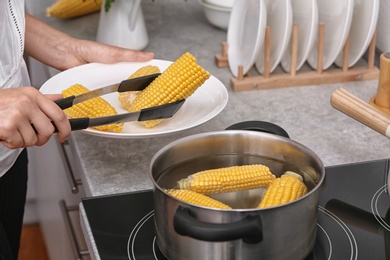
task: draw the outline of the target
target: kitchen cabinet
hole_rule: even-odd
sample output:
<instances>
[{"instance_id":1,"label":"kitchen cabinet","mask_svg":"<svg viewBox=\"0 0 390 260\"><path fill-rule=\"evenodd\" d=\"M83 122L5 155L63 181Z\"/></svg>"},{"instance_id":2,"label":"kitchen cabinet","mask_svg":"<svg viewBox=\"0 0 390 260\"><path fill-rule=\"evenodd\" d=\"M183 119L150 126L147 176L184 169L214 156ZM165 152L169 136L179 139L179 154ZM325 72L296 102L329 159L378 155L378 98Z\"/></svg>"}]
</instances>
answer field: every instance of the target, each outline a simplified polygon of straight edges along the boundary
<instances>
[{"instance_id":1,"label":"kitchen cabinet","mask_svg":"<svg viewBox=\"0 0 390 260\"><path fill-rule=\"evenodd\" d=\"M29 188L30 193L28 197L28 204L26 210L26 216L32 215L33 217L25 217L25 221L36 221L40 224L50 259L62 260L77 259L81 259L85 260L90 259L88 255L81 256L81 252L85 253L86 246L80 225L78 206L82 197L85 197L85 193L80 181L74 158L68 141L62 144L58 143L56 136L53 136L48 143L40 147L28 147L29 165ZM28 56L28 64L32 86L40 86L49 78L52 72L47 66Z\"/></svg>"},{"instance_id":2,"label":"kitchen cabinet","mask_svg":"<svg viewBox=\"0 0 390 260\"><path fill-rule=\"evenodd\" d=\"M59 144L55 137L52 137L47 144L41 147L32 147L28 149L30 165L30 178L34 178L36 202L36 208L40 225L42 230L50 259L62 260L77 259L89 259L89 255L81 256L80 251L86 248L85 242L81 231L79 217L78 206L82 198L85 194L79 181L74 176L77 172L72 155L70 150L69 143Z\"/></svg>"}]
</instances>

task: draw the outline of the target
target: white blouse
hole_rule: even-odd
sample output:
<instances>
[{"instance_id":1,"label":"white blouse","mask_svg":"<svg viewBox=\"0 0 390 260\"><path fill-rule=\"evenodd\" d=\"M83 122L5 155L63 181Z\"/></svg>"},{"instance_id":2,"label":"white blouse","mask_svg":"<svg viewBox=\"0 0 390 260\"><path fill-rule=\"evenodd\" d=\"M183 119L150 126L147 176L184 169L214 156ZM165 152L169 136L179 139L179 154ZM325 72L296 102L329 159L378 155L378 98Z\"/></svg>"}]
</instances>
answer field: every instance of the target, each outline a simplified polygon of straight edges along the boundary
<instances>
[{"instance_id":1,"label":"white blouse","mask_svg":"<svg viewBox=\"0 0 390 260\"><path fill-rule=\"evenodd\" d=\"M25 11L24 6L25 2L22 0L0 0L0 44L1 48L0 53L0 88L8 88L26 86L30 85L30 82L26 65L23 57L24 49L25 27ZM0 177L5 174L14 163L22 149L9 149L0 144Z\"/></svg>"}]
</instances>

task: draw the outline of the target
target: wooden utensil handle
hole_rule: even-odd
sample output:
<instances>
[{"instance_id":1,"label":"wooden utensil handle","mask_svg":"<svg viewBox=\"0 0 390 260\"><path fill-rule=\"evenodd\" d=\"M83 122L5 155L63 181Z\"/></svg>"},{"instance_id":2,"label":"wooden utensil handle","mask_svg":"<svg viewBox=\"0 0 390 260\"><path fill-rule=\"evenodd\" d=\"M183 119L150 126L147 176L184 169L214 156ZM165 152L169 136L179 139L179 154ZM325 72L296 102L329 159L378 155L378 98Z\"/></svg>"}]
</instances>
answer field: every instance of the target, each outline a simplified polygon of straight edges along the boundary
<instances>
[{"instance_id":1,"label":"wooden utensil handle","mask_svg":"<svg viewBox=\"0 0 390 260\"><path fill-rule=\"evenodd\" d=\"M390 138L390 118L377 109L353 95L344 89L340 88L333 92L330 101L332 106L342 112L378 132Z\"/></svg>"}]
</instances>

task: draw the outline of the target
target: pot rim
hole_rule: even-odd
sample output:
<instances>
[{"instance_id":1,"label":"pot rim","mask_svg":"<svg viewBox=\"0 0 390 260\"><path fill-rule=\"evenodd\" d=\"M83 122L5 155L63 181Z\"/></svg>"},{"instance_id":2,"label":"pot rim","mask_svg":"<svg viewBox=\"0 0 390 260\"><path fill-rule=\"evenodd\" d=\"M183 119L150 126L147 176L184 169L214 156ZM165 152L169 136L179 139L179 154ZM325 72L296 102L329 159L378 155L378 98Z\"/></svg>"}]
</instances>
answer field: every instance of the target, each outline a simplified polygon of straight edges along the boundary
<instances>
[{"instance_id":1,"label":"pot rim","mask_svg":"<svg viewBox=\"0 0 390 260\"><path fill-rule=\"evenodd\" d=\"M167 196L179 202L187 204L194 207L201 208L204 210L209 210L225 212L253 212L271 210L276 209L297 203L305 199L318 191L319 188L322 184L325 178L325 169L323 164L319 156L306 146L294 140L285 137L270 133L246 130L221 130L219 131L214 131L195 134L180 138L168 144L163 147L152 157L151 162L149 168L149 176L153 183L154 191L157 189ZM320 176L314 187L306 194L299 198L293 201L284 204L260 209L258 208L229 209L224 209L212 208L198 205L183 201L174 197L168 193L158 184L153 176L152 172L153 166L156 160L165 152L173 147L186 142L203 137L208 137L224 135L257 135L264 136L269 138L278 139L282 140L284 142L288 142L292 144L302 151L309 154L316 162L320 170Z\"/></svg>"}]
</instances>

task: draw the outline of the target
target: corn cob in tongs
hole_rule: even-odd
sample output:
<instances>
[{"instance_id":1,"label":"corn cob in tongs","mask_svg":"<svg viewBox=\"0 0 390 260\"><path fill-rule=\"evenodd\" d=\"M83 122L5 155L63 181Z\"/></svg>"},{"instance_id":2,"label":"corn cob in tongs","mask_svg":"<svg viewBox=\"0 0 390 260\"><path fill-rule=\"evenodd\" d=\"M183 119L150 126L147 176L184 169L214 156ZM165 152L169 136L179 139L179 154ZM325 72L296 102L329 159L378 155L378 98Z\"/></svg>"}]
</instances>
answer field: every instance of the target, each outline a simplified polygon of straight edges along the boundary
<instances>
[{"instance_id":1,"label":"corn cob in tongs","mask_svg":"<svg viewBox=\"0 0 390 260\"><path fill-rule=\"evenodd\" d=\"M187 51L174 62L144 90L136 97L129 107L124 107L130 112L139 111L139 110L150 107L169 103L188 98L212 75L198 64L196 58ZM146 121L140 122L146 127L153 127L158 124L161 120L153 120L151 121Z\"/></svg>"},{"instance_id":2,"label":"corn cob in tongs","mask_svg":"<svg viewBox=\"0 0 390 260\"><path fill-rule=\"evenodd\" d=\"M69 119L72 130L78 130L96 126L103 126L97 130L105 131L109 130L117 132L121 131L123 122L134 121L143 121L167 118L172 117L180 108L184 102L184 99L158 106L152 107L131 113L117 114L114 108L107 102L99 96L117 91L117 92L142 90L150 84L159 74L151 75L125 80L118 84L115 84L91 91L78 83L65 90L62 93L65 98L55 102L63 109L65 109L66 113L72 119Z\"/></svg>"}]
</instances>

